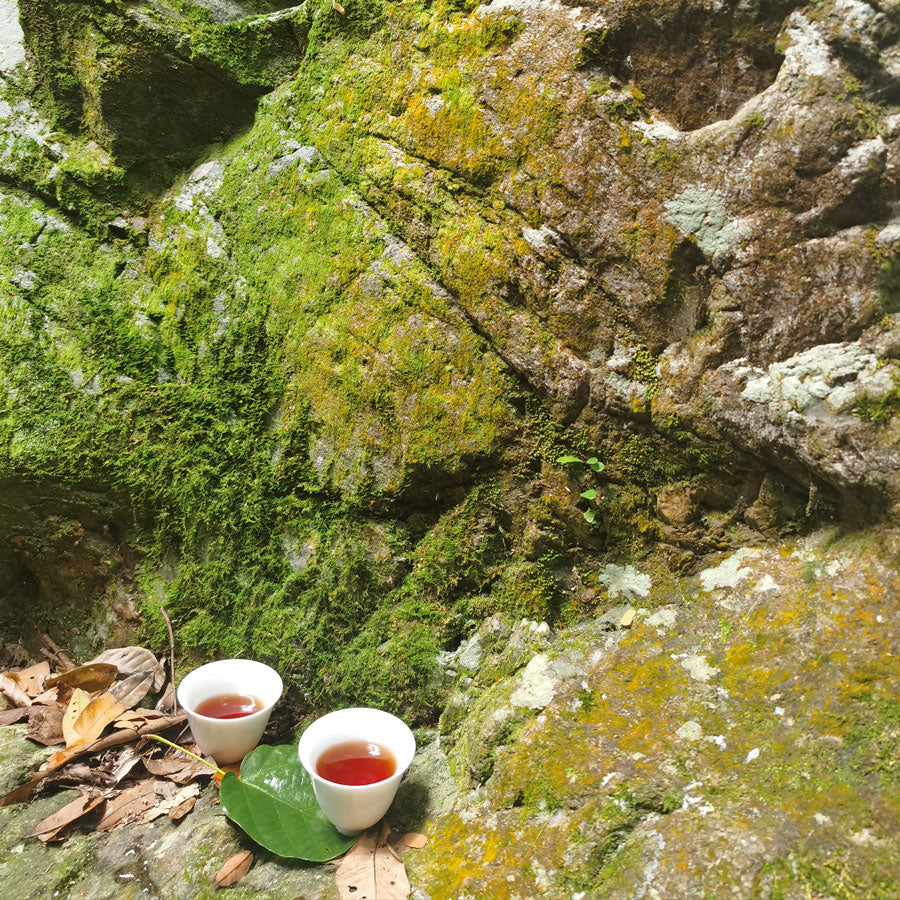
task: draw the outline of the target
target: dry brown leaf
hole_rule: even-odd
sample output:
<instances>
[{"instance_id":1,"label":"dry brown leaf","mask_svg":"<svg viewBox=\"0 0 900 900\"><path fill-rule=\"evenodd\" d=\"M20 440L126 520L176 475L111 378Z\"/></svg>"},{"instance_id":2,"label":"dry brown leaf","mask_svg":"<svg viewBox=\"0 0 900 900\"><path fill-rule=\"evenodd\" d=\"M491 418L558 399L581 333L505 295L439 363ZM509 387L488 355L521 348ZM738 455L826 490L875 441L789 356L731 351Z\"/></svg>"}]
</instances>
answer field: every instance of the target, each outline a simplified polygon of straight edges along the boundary
<instances>
[{"instance_id":1,"label":"dry brown leaf","mask_svg":"<svg viewBox=\"0 0 900 900\"><path fill-rule=\"evenodd\" d=\"M33 699L43 692L46 680L50 677L50 664L45 660L42 662L15 673L6 673L13 676L19 686Z\"/></svg>"},{"instance_id":2,"label":"dry brown leaf","mask_svg":"<svg viewBox=\"0 0 900 900\"><path fill-rule=\"evenodd\" d=\"M189 759L148 759L144 758L143 763L148 772L156 776L169 778L176 780L173 776L177 776L186 769L192 770L196 767L203 768L207 768L207 773L213 774L211 770L201 764Z\"/></svg>"},{"instance_id":3,"label":"dry brown leaf","mask_svg":"<svg viewBox=\"0 0 900 900\"><path fill-rule=\"evenodd\" d=\"M175 712L177 707L176 696L176 691L174 686L171 682L167 685L163 694L157 702L155 706L156 710L167 714L171 714Z\"/></svg>"},{"instance_id":4,"label":"dry brown leaf","mask_svg":"<svg viewBox=\"0 0 900 900\"><path fill-rule=\"evenodd\" d=\"M166 778L176 784L185 785L200 777L210 777L213 773L212 769L185 753L178 751L169 751L167 755L160 757L145 757L143 761L144 767L153 775ZM192 752L200 753L199 749L193 747Z\"/></svg>"},{"instance_id":5,"label":"dry brown leaf","mask_svg":"<svg viewBox=\"0 0 900 900\"><path fill-rule=\"evenodd\" d=\"M112 685L109 692L115 697L124 711L136 706L148 693L154 680L154 672L148 671L131 674L123 680Z\"/></svg>"},{"instance_id":6,"label":"dry brown leaf","mask_svg":"<svg viewBox=\"0 0 900 900\"><path fill-rule=\"evenodd\" d=\"M26 707L31 705L31 699L27 693L17 682L12 676L16 673L8 673L0 675L0 691L8 697L16 707Z\"/></svg>"},{"instance_id":7,"label":"dry brown leaf","mask_svg":"<svg viewBox=\"0 0 900 900\"><path fill-rule=\"evenodd\" d=\"M410 893L411 888L404 865L390 849L387 840L389 829L386 822L382 822L380 832L376 835L373 829L365 833L344 858L335 873L336 883L340 900L406 900Z\"/></svg>"},{"instance_id":8,"label":"dry brown leaf","mask_svg":"<svg viewBox=\"0 0 900 900\"><path fill-rule=\"evenodd\" d=\"M123 780L130 772L142 759L141 755L134 746L130 745L123 749L117 758L112 770L111 774L116 784Z\"/></svg>"},{"instance_id":9,"label":"dry brown leaf","mask_svg":"<svg viewBox=\"0 0 900 900\"><path fill-rule=\"evenodd\" d=\"M154 692L161 690L165 680L165 672L163 666L154 654L146 648L135 646L107 650L90 663L107 663L116 666L120 675L128 676L140 673L150 672L153 677L151 688Z\"/></svg>"},{"instance_id":10,"label":"dry brown leaf","mask_svg":"<svg viewBox=\"0 0 900 900\"><path fill-rule=\"evenodd\" d=\"M116 782L112 775L104 769L90 766L86 763L73 763L58 770L45 780L45 784L56 784L72 786L79 788L90 786L104 788L114 787Z\"/></svg>"},{"instance_id":11,"label":"dry brown leaf","mask_svg":"<svg viewBox=\"0 0 900 900\"><path fill-rule=\"evenodd\" d=\"M73 688L78 687L88 691L105 691L116 679L118 672L117 668L113 665L105 663L91 663L67 671L46 682L46 687L52 687L58 684L66 685Z\"/></svg>"},{"instance_id":12,"label":"dry brown leaf","mask_svg":"<svg viewBox=\"0 0 900 900\"><path fill-rule=\"evenodd\" d=\"M246 875L253 863L253 855L248 849L236 854L227 860L217 873L214 879L214 887L219 888L228 887L237 883Z\"/></svg>"},{"instance_id":13,"label":"dry brown leaf","mask_svg":"<svg viewBox=\"0 0 900 900\"><path fill-rule=\"evenodd\" d=\"M110 693L104 693L93 700L84 708L74 723L70 732L69 745L67 749L72 749L79 744L89 745L97 739L108 724L115 720L124 711L116 699Z\"/></svg>"},{"instance_id":14,"label":"dry brown leaf","mask_svg":"<svg viewBox=\"0 0 900 900\"><path fill-rule=\"evenodd\" d=\"M169 810L168 817L170 821L178 821L192 811L196 802L196 797L191 796L186 799L176 806Z\"/></svg>"},{"instance_id":15,"label":"dry brown leaf","mask_svg":"<svg viewBox=\"0 0 900 900\"><path fill-rule=\"evenodd\" d=\"M34 705L30 707L29 724L29 729L26 736L30 739L47 746L51 746L64 743L62 725L64 710L58 706L42 706Z\"/></svg>"},{"instance_id":16,"label":"dry brown leaf","mask_svg":"<svg viewBox=\"0 0 900 900\"><path fill-rule=\"evenodd\" d=\"M158 721L162 719L169 718L159 711L141 708L141 709L126 710L122 715L117 718L114 724L114 728L137 728L152 721Z\"/></svg>"},{"instance_id":17,"label":"dry brown leaf","mask_svg":"<svg viewBox=\"0 0 900 900\"><path fill-rule=\"evenodd\" d=\"M200 786L194 783L178 788L172 783L156 781L157 803L154 807L148 810L141 819L141 823L151 821L168 813L190 799L196 799L200 792Z\"/></svg>"},{"instance_id":18,"label":"dry brown leaf","mask_svg":"<svg viewBox=\"0 0 900 900\"><path fill-rule=\"evenodd\" d=\"M140 820L147 811L157 805L158 800L155 787L155 781L151 780L141 781L126 789L116 797L108 801L104 814L97 826L96 831L110 832L124 825Z\"/></svg>"},{"instance_id":19,"label":"dry brown leaf","mask_svg":"<svg viewBox=\"0 0 900 900\"><path fill-rule=\"evenodd\" d=\"M20 721L28 716L30 711L30 707L12 707L12 708L0 711L0 724L5 725L10 725Z\"/></svg>"},{"instance_id":20,"label":"dry brown leaf","mask_svg":"<svg viewBox=\"0 0 900 900\"><path fill-rule=\"evenodd\" d=\"M41 704L46 705L65 705L60 702L59 693L60 687L54 687L44 691L33 698L33 704L37 705Z\"/></svg>"},{"instance_id":21,"label":"dry brown leaf","mask_svg":"<svg viewBox=\"0 0 900 900\"><path fill-rule=\"evenodd\" d=\"M420 849L427 845L427 838L424 834L418 833L408 833L403 835L403 841L407 847L414 849Z\"/></svg>"},{"instance_id":22,"label":"dry brown leaf","mask_svg":"<svg viewBox=\"0 0 900 900\"><path fill-rule=\"evenodd\" d=\"M71 737L72 729L77 719L90 702L90 697L88 693L80 688L75 688L73 691L64 715L62 723L62 731L66 745L70 746L72 742Z\"/></svg>"},{"instance_id":23,"label":"dry brown leaf","mask_svg":"<svg viewBox=\"0 0 900 900\"><path fill-rule=\"evenodd\" d=\"M63 829L91 811L101 804L104 799L102 795L85 793L46 818L37 824L29 836L38 838L45 843L55 839Z\"/></svg>"}]
</instances>

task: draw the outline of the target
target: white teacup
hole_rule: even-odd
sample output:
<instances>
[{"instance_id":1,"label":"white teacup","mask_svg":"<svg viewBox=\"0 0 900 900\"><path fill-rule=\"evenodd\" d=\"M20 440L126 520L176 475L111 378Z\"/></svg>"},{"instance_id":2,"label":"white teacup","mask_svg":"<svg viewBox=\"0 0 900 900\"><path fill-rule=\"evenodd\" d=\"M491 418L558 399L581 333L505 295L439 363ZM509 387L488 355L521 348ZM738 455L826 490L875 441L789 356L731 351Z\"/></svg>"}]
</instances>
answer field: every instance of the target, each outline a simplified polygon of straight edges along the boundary
<instances>
[{"instance_id":1,"label":"white teacup","mask_svg":"<svg viewBox=\"0 0 900 900\"><path fill-rule=\"evenodd\" d=\"M280 698L283 690L282 680L276 671L261 662L243 659L227 659L203 665L189 673L181 682L177 691L178 702L185 709L193 736L202 752L212 757L220 765L239 761L257 745L269 720L272 709ZM216 696L231 693L248 694L260 700L262 708L249 715L231 719L215 718L198 714L195 710L204 701Z\"/></svg>"},{"instance_id":2,"label":"white teacup","mask_svg":"<svg viewBox=\"0 0 900 900\"><path fill-rule=\"evenodd\" d=\"M330 713L314 721L301 736L298 747L298 754L301 763L310 775L316 798L323 813L342 834L349 835L358 834L378 822L388 810L397 792L400 783L412 763L416 747L414 735L406 724L392 714L372 708L349 708ZM389 750L396 760L396 768L393 775L381 781L365 785L344 785L322 778L316 771L316 763L323 752L337 744L358 740L376 743Z\"/></svg>"}]
</instances>

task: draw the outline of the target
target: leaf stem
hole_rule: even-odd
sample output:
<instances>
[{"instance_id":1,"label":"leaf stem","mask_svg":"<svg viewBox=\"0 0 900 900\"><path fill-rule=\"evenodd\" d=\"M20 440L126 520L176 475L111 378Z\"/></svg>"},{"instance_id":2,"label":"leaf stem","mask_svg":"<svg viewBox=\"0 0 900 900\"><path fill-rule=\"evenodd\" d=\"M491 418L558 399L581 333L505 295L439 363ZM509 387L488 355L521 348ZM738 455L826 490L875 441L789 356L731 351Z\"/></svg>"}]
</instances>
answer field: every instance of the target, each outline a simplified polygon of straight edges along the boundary
<instances>
[{"instance_id":1,"label":"leaf stem","mask_svg":"<svg viewBox=\"0 0 900 900\"><path fill-rule=\"evenodd\" d=\"M145 736L151 739L162 743L182 752L210 768L217 773L222 776L226 774L224 770L210 763L206 760L181 746L158 735L152 734Z\"/></svg>"}]
</instances>

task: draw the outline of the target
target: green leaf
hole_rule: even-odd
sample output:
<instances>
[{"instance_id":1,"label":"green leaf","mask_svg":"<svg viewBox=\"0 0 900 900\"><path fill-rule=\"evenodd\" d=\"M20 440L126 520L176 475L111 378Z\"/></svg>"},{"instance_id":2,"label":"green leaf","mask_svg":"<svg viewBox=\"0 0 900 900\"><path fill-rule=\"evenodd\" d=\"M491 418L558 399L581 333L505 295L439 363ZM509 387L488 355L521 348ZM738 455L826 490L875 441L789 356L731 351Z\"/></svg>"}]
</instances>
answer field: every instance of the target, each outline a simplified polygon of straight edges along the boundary
<instances>
[{"instance_id":1,"label":"green leaf","mask_svg":"<svg viewBox=\"0 0 900 900\"><path fill-rule=\"evenodd\" d=\"M229 772L223 777L220 788L220 800L223 811L255 841L279 856L318 862L326 861L345 853L358 839L341 835L321 812L316 801L309 775L299 762L296 744L277 746L261 745L245 757L241 766L240 778Z\"/></svg>"},{"instance_id":2,"label":"green leaf","mask_svg":"<svg viewBox=\"0 0 900 900\"><path fill-rule=\"evenodd\" d=\"M576 457L568 455L558 457L557 462L564 465L575 463L582 462L582 460Z\"/></svg>"},{"instance_id":3,"label":"green leaf","mask_svg":"<svg viewBox=\"0 0 900 900\"><path fill-rule=\"evenodd\" d=\"M589 467L596 472L601 472L605 469L605 465L601 462L595 457L591 457L585 462Z\"/></svg>"},{"instance_id":4,"label":"green leaf","mask_svg":"<svg viewBox=\"0 0 900 900\"><path fill-rule=\"evenodd\" d=\"M597 495L597 491L594 489L590 489L580 493L580 497L590 500L594 500Z\"/></svg>"},{"instance_id":5,"label":"green leaf","mask_svg":"<svg viewBox=\"0 0 900 900\"><path fill-rule=\"evenodd\" d=\"M582 514L585 520L592 524L595 522L596 516L596 511L592 509L589 509Z\"/></svg>"}]
</instances>

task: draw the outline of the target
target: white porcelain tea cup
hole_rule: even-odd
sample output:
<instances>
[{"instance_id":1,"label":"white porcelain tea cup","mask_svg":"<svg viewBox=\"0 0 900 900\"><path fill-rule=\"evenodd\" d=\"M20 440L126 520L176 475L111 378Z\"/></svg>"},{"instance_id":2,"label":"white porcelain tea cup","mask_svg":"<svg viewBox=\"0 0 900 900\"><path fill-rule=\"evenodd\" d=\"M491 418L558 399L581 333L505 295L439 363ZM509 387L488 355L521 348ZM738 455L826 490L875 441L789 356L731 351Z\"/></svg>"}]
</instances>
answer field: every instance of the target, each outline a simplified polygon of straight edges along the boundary
<instances>
[{"instance_id":1,"label":"white porcelain tea cup","mask_svg":"<svg viewBox=\"0 0 900 900\"><path fill-rule=\"evenodd\" d=\"M394 715L381 710L369 708L349 708L330 713L314 721L301 736L298 746L299 760L311 777L315 796L323 813L342 834L349 835L358 834L378 822L388 810L397 792L400 783L412 763L416 748L414 735L407 725ZM337 744L359 740L375 743L389 750L397 762L393 775L381 781L364 785L344 785L322 778L316 771L317 760L328 749Z\"/></svg>"},{"instance_id":2,"label":"white porcelain tea cup","mask_svg":"<svg viewBox=\"0 0 900 900\"><path fill-rule=\"evenodd\" d=\"M269 720L272 709L282 695L283 683L277 672L263 663L244 659L228 659L205 664L189 673L181 682L177 690L178 703L185 709L193 736L202 752L212 757L220 765L239 761L257 745ZM249 715L231 719L214 718L196 713L196 708L205 701L217 696L231 693L248 694L260 700L262 708Z\"/></svg>"}]
</instances>

